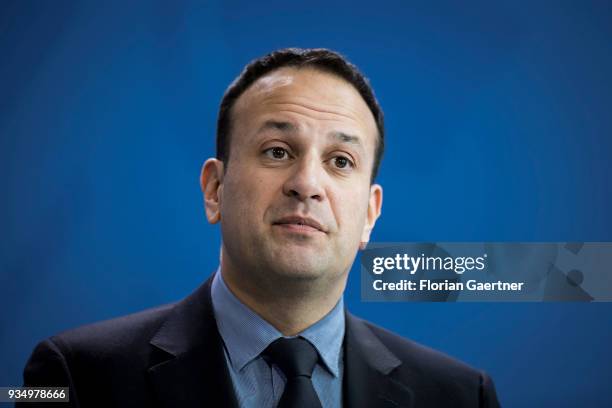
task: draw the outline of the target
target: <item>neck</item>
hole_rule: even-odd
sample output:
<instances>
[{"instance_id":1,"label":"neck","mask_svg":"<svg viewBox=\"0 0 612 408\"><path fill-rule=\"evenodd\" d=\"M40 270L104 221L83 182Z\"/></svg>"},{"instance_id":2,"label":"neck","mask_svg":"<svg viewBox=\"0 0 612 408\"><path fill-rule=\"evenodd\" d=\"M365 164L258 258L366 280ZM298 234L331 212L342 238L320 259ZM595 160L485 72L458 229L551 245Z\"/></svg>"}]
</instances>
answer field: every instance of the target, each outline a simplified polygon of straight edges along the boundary
<instances>
[{"instance_id":1,"label":"neck","mask_svg":"<svg viewBox=\"0 0 612 408\"><path fill-rule=\"evenodd\" d=\"M229 290L244 304L273 326L285 336L292 336L297 335L323 318L335 307L343 293L346 284L347 272L340 281L335 284L328 282L317 282L294 279L276 280L276 281L257 279L257 275L249 277L235 269L224 256L221 263L221 274Z\"/></svg>"}]
</instances>

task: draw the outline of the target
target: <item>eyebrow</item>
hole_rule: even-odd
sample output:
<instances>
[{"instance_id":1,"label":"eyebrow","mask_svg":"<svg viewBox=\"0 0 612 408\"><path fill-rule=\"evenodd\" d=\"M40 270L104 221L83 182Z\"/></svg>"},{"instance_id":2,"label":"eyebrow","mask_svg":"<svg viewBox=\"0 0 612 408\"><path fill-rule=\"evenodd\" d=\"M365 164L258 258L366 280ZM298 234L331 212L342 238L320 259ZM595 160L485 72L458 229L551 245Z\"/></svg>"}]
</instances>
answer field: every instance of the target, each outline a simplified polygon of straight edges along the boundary
<instances>
[{"instance_id":1,"label":"eyebrow","mask_svg":"<svg viewBox=\"0 0 612 408\"><path fill-rule=\"evenodd\" d=\"M347 134L343 132L330 132L328 135L329 137L337 140L341 142L346 143L352 144L356 146L361 147L361 141L359 137L352 135Z\"/></svg>"},{"instance_id":2,"label":"eyebrow","mask_svg":"<svg viewBox=\"0 0 612 408\"><path fill-rule=\"evenodd\" d=\"M297 127L293 124L289 122L271 120L267 120L259 129L257 133L260 133L269 130L277 130L288 133L294 133L297 131Z\"/></svg>"},{"instance_id":3,"label":"eyebrow","mask_svg":"<svg viewBox=\"0 0 612 408\"><path fill-rule=\"evenodd\" d=\"M267 120L259 129L257 133L261 133L269 130L273 130L280 131L284 133L297 133L298 129L297 126L290 122L271 120ZM352 145L362 150L363 150L363 146L361 142L361 138L357 136L338 131L333 131L328 133L328 137L338 142L345 143Z\"/></svg>"}]
</instances>

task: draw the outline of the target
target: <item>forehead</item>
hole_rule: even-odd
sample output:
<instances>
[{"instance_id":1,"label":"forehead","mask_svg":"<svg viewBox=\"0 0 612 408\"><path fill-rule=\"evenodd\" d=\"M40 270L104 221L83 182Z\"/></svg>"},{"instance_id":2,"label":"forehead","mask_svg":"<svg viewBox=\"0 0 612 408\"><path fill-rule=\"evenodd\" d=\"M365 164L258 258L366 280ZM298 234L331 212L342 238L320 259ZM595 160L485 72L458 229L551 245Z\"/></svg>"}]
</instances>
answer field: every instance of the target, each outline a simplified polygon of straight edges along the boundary
<instances>
[{"instance_id":1,"label":"forehead","mask_svg":"<svg viewBox=\"0 0 612 408\"><path fill-rule=\"evenodd\" d=\"M274 115L284 115L299 121L318 124L322 126L335 127L358 134L363 138L365 143L374 146L377 135L377 128L373 114L359 93L352 84L333 74L309 67L298 68L286 67L276 70L258 79L239 97L233 109L233 124L236 130L242 126L252 127ZM239 133L248 132L248 128Z\"/></svg>"}]
</instances>

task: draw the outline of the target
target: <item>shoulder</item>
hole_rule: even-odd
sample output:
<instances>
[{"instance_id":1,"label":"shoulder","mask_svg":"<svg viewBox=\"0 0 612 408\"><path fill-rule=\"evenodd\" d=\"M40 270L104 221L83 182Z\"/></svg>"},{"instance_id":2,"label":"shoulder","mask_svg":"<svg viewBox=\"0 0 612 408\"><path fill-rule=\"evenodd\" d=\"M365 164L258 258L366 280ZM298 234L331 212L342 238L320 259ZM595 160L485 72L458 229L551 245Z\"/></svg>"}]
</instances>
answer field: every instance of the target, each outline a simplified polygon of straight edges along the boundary
<instances>
[{"instance_id":1,"label":"shoulder","mask_svg":"<svg viewBox=\"0 0 612 408\"><path fill-rule=\"evenodd\" d=\"M85 348L89 351L99 353L110 352L118 348L127 348L148 342L165 319L172 310L174 303L170 303L134 313L110 319L89 324L61 332L48 339L61 348L69 348L72 352L77 351L81 348Z\"/></svg>"},{"instance_id":2,"label":"shoulder","mask_svg":"<svg viewBox=\"0 0 612 408\"><path fill-rule=\"evenodd\" d=\"M125 395L130 390L130 401L135 401L131 406L146 406L151 404L146 393L138 391L146 389L146 378L143 374L148 367L165 358L162 352L149 344L151 338L173 310L174 304L167 304L135 313L79 327L61 332L39 342L30 356L23 371L23 386L69 386L70 398L73 406L79 406L79 401L84 406L110 406L117 405L113 399L119 395ZM110 390L102 396L99 390Z\"/></svg>"},{"instance_id":3,"label":"shoulder","mask_svg":"<svg viewBox=\"0 0 612 408\"><path fill-rule=\"evenodd\" d=\"M179 301L158 306L127 315L82 326L61 332L38 343L26 365L26 370L44 366L46 361L57 362L56 367L61 365L73 372L80 370L88 372L95 368L101 371L106 370L114 376L121 375L120 369L124 368L127 374L145 366L149 367L167 359L168 350L153 341L163 332L165 336L158 340L176 343L180 346L190 345L201 339L201 333L206 333L205 329L209 329L212 315L210 301L210 278L191 294Z\"/></svg>"},{"instance_id":4,"label":"shoulder","mask_svg":"<svg viewBox=\"0 0 612 408\"><path fill-rule=\"evenodd\" d=\"M103 368L112 365L119 366L123 365L127 367L136 363L145 364L151 360L151 348L148 343L173 308L175 304L166 304L160 306L115 318L89 324L61 332L39 342L36 346L26 366L26 372L34 372L54 367L63 370L87 369L89 367Z\"/></svg>"},{"instance_id":5,"label":"shoulder","mask_svg":"<svg viewBox=\"0 0 612 408\"><path fill-rule=\"evenodd\" d=\"M456 379L457 377L469 379L470 378L477 379L482 372L455 358L409 339L402 337L397 334L368 321L360 319L367 328L404 364L409 365L412 369L422 373L428 372L444 376L451 376Z\"/></svg>"},{"instance_id":6,"label":"shoulder","mask_svg":"<svg viewBox=\"0 0 612 408\"><path fill-rule=\"evenodd\" d=\"M466 406L499 407L494 384L491 378L484 372L448 355L401 336L368 321L351 316L351 321L376 338L379 347L385 347L398 361L398 365L390 375L402 383L409 384L415 393L416 400L425 406L444 406L452 403L453 406Z\"/></svg>"}]
</instances>

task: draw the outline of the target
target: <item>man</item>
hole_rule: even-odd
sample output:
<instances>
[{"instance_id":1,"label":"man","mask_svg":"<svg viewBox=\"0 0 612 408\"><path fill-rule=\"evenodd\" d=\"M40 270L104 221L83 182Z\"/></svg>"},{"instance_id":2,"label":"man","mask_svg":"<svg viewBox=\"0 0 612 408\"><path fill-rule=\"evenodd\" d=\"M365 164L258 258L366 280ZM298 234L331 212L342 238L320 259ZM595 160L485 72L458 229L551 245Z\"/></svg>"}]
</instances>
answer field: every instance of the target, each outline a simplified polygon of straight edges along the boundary
<instances>
[{"instance_id":1,"label":"man","mask_svg":"<svg viewBox=\"0 0 612 408\"><path fill-rule=\"evenodd\" d=\"M493 383L486 374L357 318L344 310L342 296L350 268L360 246L366 243L381 211L382 187L374 183L383 150L384 129L382 112L364 76L341 56L325 49L284 49L254 60L228 89L220 105L217 134L217 157L206 161L200 177L208 222L220 224L223 239L219 270L191 295L177 303L64 332L38 344L24 370L25 386L69 386L72 406L148 406L343 407L498 407Z\"/></svg>"}]
</instances>

